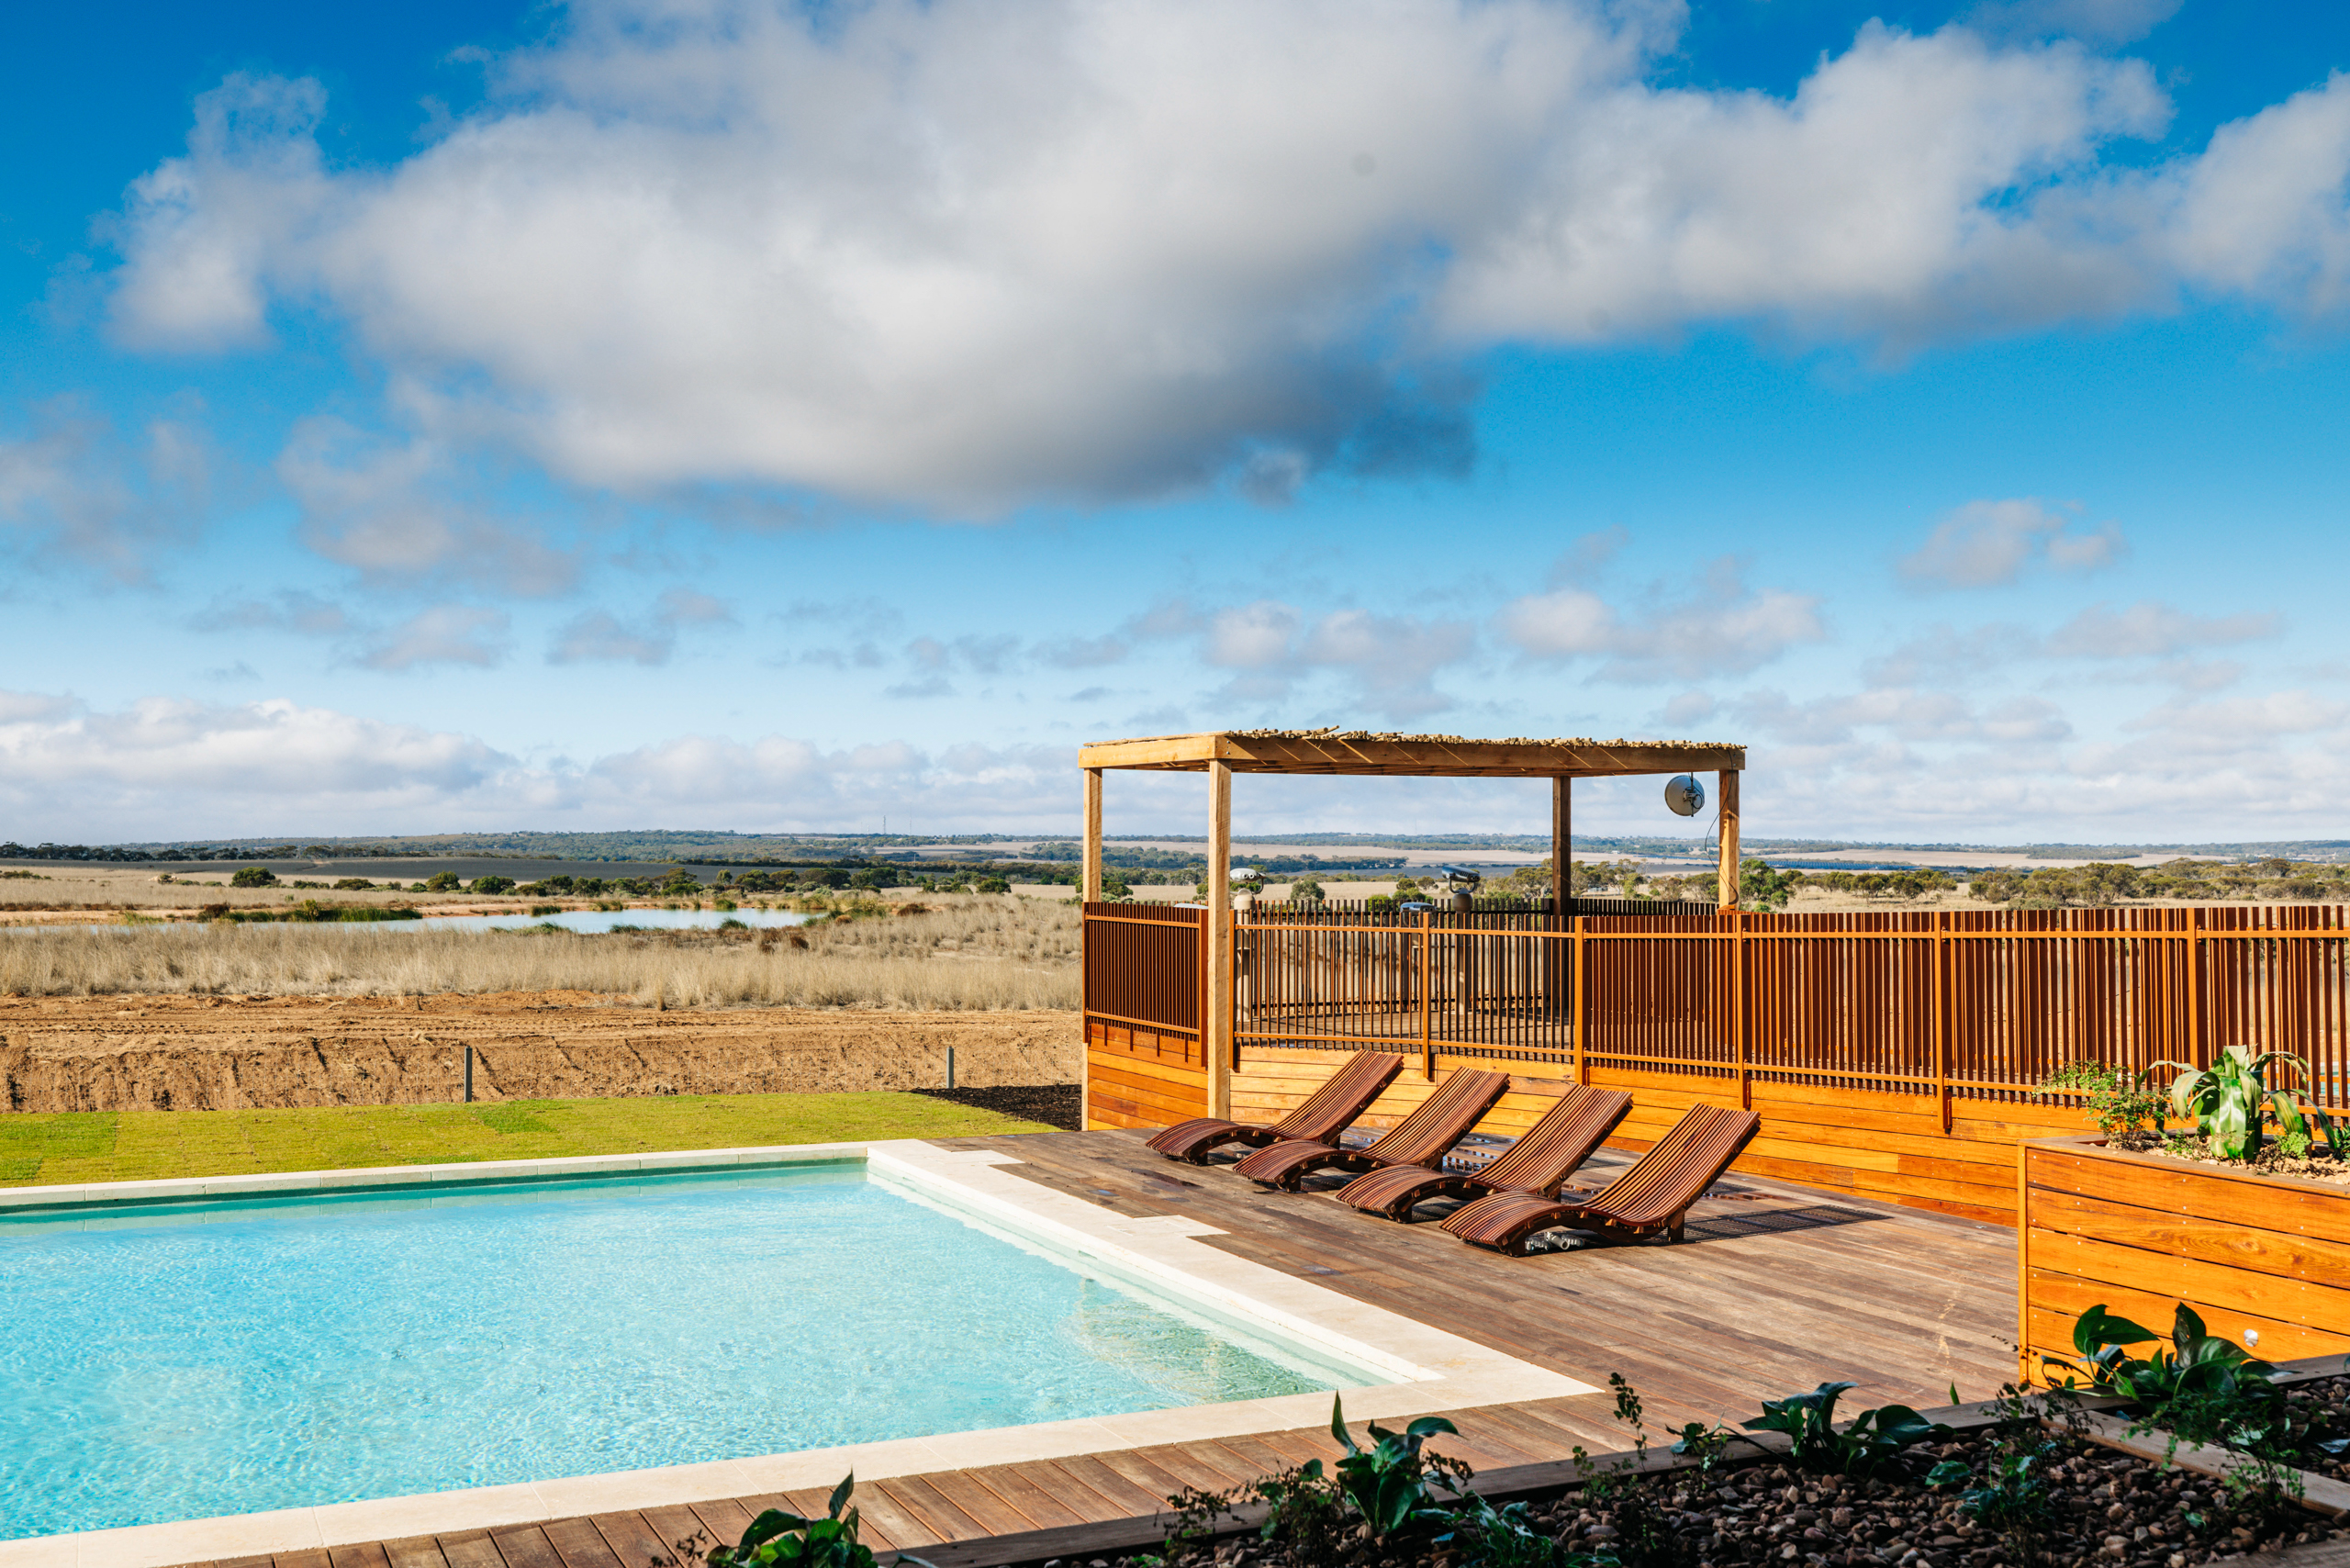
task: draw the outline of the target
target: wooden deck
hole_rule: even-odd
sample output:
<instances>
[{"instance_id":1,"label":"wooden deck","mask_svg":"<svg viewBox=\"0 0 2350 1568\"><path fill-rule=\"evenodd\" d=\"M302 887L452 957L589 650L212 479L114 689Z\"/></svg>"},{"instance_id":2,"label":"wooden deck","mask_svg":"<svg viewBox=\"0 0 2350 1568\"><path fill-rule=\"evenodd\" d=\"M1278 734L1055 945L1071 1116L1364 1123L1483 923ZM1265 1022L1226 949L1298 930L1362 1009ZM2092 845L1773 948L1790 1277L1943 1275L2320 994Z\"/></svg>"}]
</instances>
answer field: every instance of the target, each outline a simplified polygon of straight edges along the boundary
<instances>
[{"instance_id":1,"label":"wooden deck","mask_svg":"<svg viewBox=\"0 0 2350 1568\"><path fill-rule=\"evenodd\" d=\"M1693 1213L1686 1243L1601 1248L1514 1260L1472 1250L1430 1225L1393 1226L1314 1194L1337 1180L1310 1182L1307 1194L1269 1194L1224 1169L1180 1167L1145 1150L1139 1134L1096 1133L941 1140L948 1148L1001 1149L1025 1163L1002 1169L1129 1215L1183 1215L1223 1228L1208 1244L1601 1386L1618 1371L1641 1393L1651 1436L1690 1420L1739 1420L1756 1414L1761 1401L1833 1379L1855 1382L1852 1406L1894 1399L1923 1407L1985 1397L2014 1372L2016 1263L2011 1230L1733 1175ZM1217 1489L1337 1450L1326 1429L1278 1432L861 1483L856 1494L871 1545L909 1549L1147 1516L1179 1486ZM811 1492L609 1514L539 1526L232 1560L241 1568L648 1568L691 1537L731 1541L763 1506L821 1514L824 1495ZM1563 1460L1576 1444L1598 1452L1630 1446L1607 1393L1453 1412L1463 1437L1438 1443L1483 1471ZM944 1562L1004 1560L979 1550L924 1552ZM1628 1158L1604 1150L1583 1174L1603 1177Z\"/></svg>"}]
</instances>

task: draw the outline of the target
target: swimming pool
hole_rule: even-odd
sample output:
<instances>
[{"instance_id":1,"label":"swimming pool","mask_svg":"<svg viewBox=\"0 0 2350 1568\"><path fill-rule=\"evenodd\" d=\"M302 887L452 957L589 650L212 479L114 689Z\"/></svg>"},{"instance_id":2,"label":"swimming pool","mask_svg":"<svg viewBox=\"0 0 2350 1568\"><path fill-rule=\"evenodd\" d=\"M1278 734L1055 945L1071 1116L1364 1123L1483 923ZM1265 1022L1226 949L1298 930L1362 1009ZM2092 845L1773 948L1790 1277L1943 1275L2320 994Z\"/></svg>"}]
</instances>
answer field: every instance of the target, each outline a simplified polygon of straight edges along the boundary
<instances>
[{"instance_id":1,"label":"swimming pool","mask_svg":"<svg viewBox=\"0 0 2350 1568\"><path fill-rule=\"evenodd\" d=\"M0 1219L0 1540L1348 1387L1385 1377L1257 1333L1136 1282L906 1196L855 1161L622 1178L541 1180L52 1211Z\"/></svg>"}]
</instances>

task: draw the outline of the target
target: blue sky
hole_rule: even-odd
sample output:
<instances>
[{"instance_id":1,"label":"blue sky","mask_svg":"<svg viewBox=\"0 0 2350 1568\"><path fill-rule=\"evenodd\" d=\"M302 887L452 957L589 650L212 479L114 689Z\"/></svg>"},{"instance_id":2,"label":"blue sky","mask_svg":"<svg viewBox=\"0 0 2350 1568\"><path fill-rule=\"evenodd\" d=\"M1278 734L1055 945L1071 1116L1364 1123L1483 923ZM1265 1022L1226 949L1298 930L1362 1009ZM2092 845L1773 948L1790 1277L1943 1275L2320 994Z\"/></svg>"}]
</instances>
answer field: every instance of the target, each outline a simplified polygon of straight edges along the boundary
<instances>
[{"instance_id":1,"label":"blue sky","mask_svg":"<svg viewBox=\"0 0 2350 1568\"><path fill-rule=\"evenodd\" d=\"M0 59L0 835L32 841L529 827L1068 829L1079 740L1254 724L1742 741L1749 834L1974 841L2344 836L2350 679L2339 629L2350 400L2350 16L2336 6L2085 0L1883 7L1805 0L1443 3L1439 0L762 6L620 3L571 6L16 8ZM1544 811L1528 787L1244 782L1243 827L1531 830ZM1192 830L1198 781L1119 779L1113 831ZM1667 829L1652 781L1583 790L1587 832Z\"/></svg>"}]
</instances>

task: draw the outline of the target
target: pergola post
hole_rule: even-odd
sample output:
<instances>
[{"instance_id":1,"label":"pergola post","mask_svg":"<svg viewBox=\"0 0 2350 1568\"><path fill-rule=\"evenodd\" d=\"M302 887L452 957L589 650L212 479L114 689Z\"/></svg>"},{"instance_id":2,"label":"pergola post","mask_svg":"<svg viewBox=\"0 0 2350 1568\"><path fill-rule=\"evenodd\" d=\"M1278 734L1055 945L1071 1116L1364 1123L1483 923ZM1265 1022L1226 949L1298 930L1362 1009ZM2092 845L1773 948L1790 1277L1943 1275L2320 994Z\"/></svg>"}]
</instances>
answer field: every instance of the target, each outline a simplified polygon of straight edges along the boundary
<instances>
[{"instance_id":1,"label":"pergola post","mask_svg":"<svg viewBox=\"0 0 2350 1568\"><path fill-rule=\"evenodd\" d=\"M1081 901L1086 903L1102 900L1103 813L1103 769L1097 767L1083 768L1083 848Z\"/></svg>"},{"instance_id":2,"label":"pergola post","mask_svg":"<svg viewBox=\"0 0 2350 1568\"><path fill-rule=\"evenodd\" d=\"M1567 916L1572 888L1571 859L1572 848L1572 778L1566 776L1560 776L1553 778L1552 863L1551 888L1554 917L1563 923Z\"/></svg>"},{"instance_id":3,"label":"pergola post","mask_svg":"<svg viewBox=\"0 0 2350 1568\"><path fill-rule=\"evenodd\" d=\"M1207 1115L1229 1118L1231 1112L1233 984L1233 932L1230 891L1232 767L1221 759L1209 761L1210 805L1206 953L1206 1016L1202 1019L1202 1043L1207 1074Z\"/></svg>"},{"instance_id":4,"label":"pergola post","mask_svg":"<svg viewBox=\"0 0 2350 1568\"><path fill-rule=\"evenodd\" d=\"M1084 917L1084 906L1102 898L1102 813L1104 770L1098 767L1083 768L1083 850L1080 917L1080 978L1090 972L1085 948L1088 923ZM1090 1031L1081 1044L1080 1119L1080 1128L1091 1130L1090 1109L1093 1103L1091 1089L1091 1044Z\"/></svg>"},{"instance_id":5,"label":"pergola post","mask_svg":"<svg viewBox=\"0 0 2350 1568\"><path fill-rule=\"evenodd\" d=\"M1718 882L1718 904L1723 909L1736 909L1740 902L1740 770L1725 769L1718 774L1719 840Z\"/></svg>"}]
</instances>

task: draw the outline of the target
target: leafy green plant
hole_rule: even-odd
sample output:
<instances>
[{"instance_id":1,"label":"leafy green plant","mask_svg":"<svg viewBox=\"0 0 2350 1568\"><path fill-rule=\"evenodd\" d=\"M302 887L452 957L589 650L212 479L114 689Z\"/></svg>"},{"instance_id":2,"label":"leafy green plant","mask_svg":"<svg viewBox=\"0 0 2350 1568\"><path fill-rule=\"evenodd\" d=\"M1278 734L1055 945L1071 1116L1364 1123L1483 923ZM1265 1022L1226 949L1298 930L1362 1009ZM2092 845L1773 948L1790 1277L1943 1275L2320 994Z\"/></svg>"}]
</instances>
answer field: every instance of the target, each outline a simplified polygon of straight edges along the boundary
<instances>
[{"instance_id":1,"label":"leafy green plant","mask_svg":"<svg viewBox=\"0 0 2350 1568\"><path fill-rule=\"evenodd\" d=\"M2326 1111L2312 1108L2309 1114L2309 1119L2313 1125L2317 1136L2322 1136L2328 1152L2335 1160L2350 1160L2350 1127L2340 1125Z\"/></svg>"},{"instance_id":2,"label":"leafy green plant","mask_svg":"<svg viewBox=\"0 0 2350 1568\"><path fill-rule=\"evenodd\" d=\"M2068 1063L2040 1084L2040 1093L2069 1092L2081 1094L2091 1119L2109 1139L2134 1142L2144 1133L2161 1131L2168 1101L2164 1093L2152 1086L2150 1070L2121 1070L2099 1061L2085 1059Z\"/></svg>"},{"instance_id":3,"label":"leafy green plant","mask_svg":"<svg viewBox=\"0 0 2350 1568\"><path fill-rule=\"evenodd\" d=\"M2272 1381L2275 1369L2225 1337L2210 1335L2199 1315L2183 1303L2177 1306L2169 1345L2146 1357L2131 1356L2128 1347L2158 1341L2156 1333L2094 1305L2076 1319L2072 1338L2079 1361L2050 1357L2042 1360L2065 1373L2067 1384L2083 1373L2096 1390L2129 1398L2140 1406L2139 1429L2161 1429L2189 1442L2221 1443L2252 1454L2280 1450L2285 1415L2283 1393Z\"/></svg>"},{"instance_id":4,"label":"leafy green plant","mask_svg":"<svg viewBox=\"0 0 2350 1568\"><path fill-rule=\"evenodd\" d=\"M1917 1443L1950 1434L1948 1426L1928 1421L1908 1406L1897 1404L1863 1410L1841 1430L1835 1426L1835 1408L1841 1394L1857 1384L1826 1382L1811 1392L1763 1403L1763 1416L1741 1424L1750 1430L1779 1431L1790 1438L1792 1459L1800 1468L1858 1477L1872 1477L1894 1466Z\"/></svg>"},{"instance_id":5,"label":"leafy green plant","mask_svg":"<svg viewBox=\"0 0 2350 1568\"><path fill-rule=\"evenodd\" d=\"M2272 1112L2283 1135L2306 1144L2310 1133L2293 1093L2268 1086L2266 1076L2272 1063L2289 1062L2307 1075L2309 1065L2305 1058L2280 1050L2254 1054L2247 1046L2229 1046L2210 1069L2175 1061L2157 1061L2151 1066L2178 1069L2169 1092L2177 1115L2194 1118L2208 1147L2221 1158L2249 1161L2258 1156L2265 1121Z\"/></svg>"},{"instance_id":6,"label":"leafy green plant","mask_svg":"<svg viewBox=\"0 0 2350 1568\"><path fill-rule=\"evenodd\" d=\"M813 1520L777 1509L765 1510L752 1522L735 1547L715 1546L704 1558L710 1568L761 1568L772 1564L788 1564L794 1568L875 1568L873 1551L858 1542L859 1515L854 1507L845 1508L855 1487L853 1472L831 1494L826 1518ZM901 1553L900 1562L922 1562Z\"/></svg>"},{"instance_id":7,"label":"leafy green plant","mask_svg":"<svg viewBox=\"0 0 2350 1568\"><path fill-rule=\"evenodd\" d=\"M1438 1546L1459 1540L1465 1549L1464 1568L1615 1568L1618 1559L1606 1552L1594 1553L1572 1548L1534 1525L1530 1504L1517 1501L1497 1509L1480 1494L1465 1492L1454 1515L1455 1529L1435 1540Z\"/></svg>"},{"instance_id":8,"label":"leafy green plant","mask_svg":"<svg viewBox=\"0 0 2350 1568\"><path fill-rule=\"evenodd\" d=\"M262 887L274 885L278 879L274 872L265 867L257 865L242 868L233 873L229 879L231 886L241 888Z\"/></svg>"},{"instance_id":9,"label":"leafy green plant","mask_svg":"<svg viewBox=\"0 0 2350 1568\"><path fill-rule=\"evenodd\" d=\"M1457 1493L1472 1473L1459 1462L1424 1451L1427 1439L1438 1433L1457 1434L1457 1428L1441 1417L1424 1417L1414 1421L1401 1433L1390 1432L1372 1423L1368 1429L1373 1444L1368 1450L1358 1445L1346 1428L1341 1400L1334 1394L1332 1434L1347 1453L1335 1464L1335 1483L1375 1536L1387 1536L1409 1523L1446 1518L1427 1489L1431 1478Z\"/></svg>"}]
</instances>

